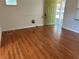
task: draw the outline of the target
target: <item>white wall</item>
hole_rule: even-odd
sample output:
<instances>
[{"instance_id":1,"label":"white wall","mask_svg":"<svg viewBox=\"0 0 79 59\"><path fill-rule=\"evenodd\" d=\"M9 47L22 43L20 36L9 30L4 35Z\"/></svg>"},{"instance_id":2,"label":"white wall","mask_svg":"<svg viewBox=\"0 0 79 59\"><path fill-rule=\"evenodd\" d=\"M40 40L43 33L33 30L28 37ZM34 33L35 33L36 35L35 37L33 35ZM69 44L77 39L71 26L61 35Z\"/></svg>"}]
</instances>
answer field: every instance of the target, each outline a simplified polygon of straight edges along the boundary
<instances>
[{"instance_id":1,"label":"white wall","mask_svg":"<svg viewBox=\"0 0 79 59\"><path fill-rule=\"evenodd\" d=\"M66 0L66 6L65 11L64 20L63 27L66 29L79 33L79 21L74 20L76 17L77 5L77 0ZM79 14L78 13L78 15L79 15Z\"/></svg>"},{"instance_id":2,"label":"white wall","mask_svg":"<svg viewBox=\"0 0 79 59\"><path fill-rule=\"evenodd\" d=\"M43 25L43 17L42 19L43 13L43 2L44 4L43 0L18 0L18 3L17 4L19 5L15 6L6 6L4 2L6 1L4 0L0 0L0 24L1 26L3 31L10 30L18 29L30 27L36 26L32 24L31 21L31 20L35 19L36 21L36 23L38 26Z\"/></svg>"}]
</instances>

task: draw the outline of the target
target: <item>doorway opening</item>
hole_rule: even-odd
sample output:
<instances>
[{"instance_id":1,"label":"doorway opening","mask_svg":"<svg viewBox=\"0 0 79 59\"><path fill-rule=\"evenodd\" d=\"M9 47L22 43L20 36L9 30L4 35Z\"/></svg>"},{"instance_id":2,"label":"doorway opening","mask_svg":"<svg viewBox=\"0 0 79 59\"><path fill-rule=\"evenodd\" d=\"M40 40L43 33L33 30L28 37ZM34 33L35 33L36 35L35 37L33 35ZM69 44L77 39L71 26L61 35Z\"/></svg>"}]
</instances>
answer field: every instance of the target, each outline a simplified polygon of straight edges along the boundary
<instances>
[{"instance_id":1,"label":"doorway opening","mask_svg":"<svg viewBox=\"0 0 79 59\"><path fill-rule=\"evenodd\" d=\"M64 13L65 5L66 0L45 0L44 13L44 25L62 25L63 21L63 17Z\"/></svg>"}]
</instances>

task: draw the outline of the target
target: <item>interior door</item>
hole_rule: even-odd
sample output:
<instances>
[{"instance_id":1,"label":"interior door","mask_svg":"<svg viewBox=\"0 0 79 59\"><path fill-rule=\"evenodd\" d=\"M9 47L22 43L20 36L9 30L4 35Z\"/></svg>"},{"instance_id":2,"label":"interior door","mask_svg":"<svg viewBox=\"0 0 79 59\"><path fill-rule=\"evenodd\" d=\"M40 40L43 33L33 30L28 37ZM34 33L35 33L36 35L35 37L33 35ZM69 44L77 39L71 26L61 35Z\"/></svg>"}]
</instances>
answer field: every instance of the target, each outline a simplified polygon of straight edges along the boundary
<instances>
[{"instance_id":1,"label":"interior door","mask_svg":"<svg viewBox=\"0 0 79 59\"><path fill-rule=\"evenodd\" d=\"M44 14L45 18L44 23L46 25L52 25L56 22L55 21L56 16L55 18L56 14L56 10L57 0L45 0L45 5Z\"/></svg>"}]
</instances>

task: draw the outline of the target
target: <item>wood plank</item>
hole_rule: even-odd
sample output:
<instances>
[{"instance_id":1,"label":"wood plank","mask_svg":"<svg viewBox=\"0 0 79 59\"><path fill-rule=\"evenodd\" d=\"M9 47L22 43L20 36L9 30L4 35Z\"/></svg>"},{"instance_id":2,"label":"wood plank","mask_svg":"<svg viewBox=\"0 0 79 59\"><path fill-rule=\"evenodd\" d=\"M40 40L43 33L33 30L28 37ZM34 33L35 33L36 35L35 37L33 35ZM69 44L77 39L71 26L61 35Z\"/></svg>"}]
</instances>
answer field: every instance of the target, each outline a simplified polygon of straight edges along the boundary
<instances>
[{"instance_id":1,"label":"wood plank","mask_svg":"<svg viewBox=\"0 0 79 59\"><path fill-rule=\"evenodd\" d=\"M11 31L3 32L2 44L2 48L0 48L0 59L79 59L79 34L63 29L62 30L61 34L59 34L60 37L57 36L59 35L55 33L58 33L54 31L54 27L50 26L41 26L43 27L31 28L26 29Z\"/></svg>"}]
</instances>

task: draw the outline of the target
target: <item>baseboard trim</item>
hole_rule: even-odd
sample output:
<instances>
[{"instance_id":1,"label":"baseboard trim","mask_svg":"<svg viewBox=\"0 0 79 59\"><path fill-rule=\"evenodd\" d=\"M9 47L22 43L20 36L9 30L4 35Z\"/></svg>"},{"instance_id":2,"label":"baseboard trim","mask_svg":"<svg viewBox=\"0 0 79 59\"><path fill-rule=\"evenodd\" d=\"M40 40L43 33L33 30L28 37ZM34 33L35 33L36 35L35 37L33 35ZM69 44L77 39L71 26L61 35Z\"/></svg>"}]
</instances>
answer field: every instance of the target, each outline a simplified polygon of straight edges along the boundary
<instances>
[{"instance_id":1,"label":"baseboard trim","mask_svg":"<svg viewBox=\"0 0 79 59\"><path fill-rule=\"evenodd\" d=\"M32 26L25 26L27 27L23 26L25 27L20 27L8 29L3 29L2 32L9 31L18 30L28 28L37 27L34 25ZM36 26L45 26L42 24L38 25Z\"/></svg>"},{"instance_id":2,"label":"baseboard trim","mask_svg":"<svg viewBox=\"0 0 79 59\"><path fill-rule=\"evenodd\" d=\"M74 32L79 34L79 31L74 30L63 26L64 29Z\"/></svg>"}]
</instances>

